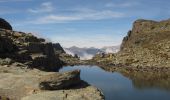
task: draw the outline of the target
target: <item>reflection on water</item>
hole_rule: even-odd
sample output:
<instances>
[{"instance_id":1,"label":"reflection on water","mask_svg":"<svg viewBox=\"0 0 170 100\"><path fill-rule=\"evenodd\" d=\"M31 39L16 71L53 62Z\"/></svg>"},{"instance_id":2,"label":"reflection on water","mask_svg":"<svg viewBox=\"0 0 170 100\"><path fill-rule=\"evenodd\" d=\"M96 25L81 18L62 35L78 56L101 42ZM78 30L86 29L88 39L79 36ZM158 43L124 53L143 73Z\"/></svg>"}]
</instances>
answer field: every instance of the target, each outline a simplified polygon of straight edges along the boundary
<instances>
[{"instance_id":1,"label":"reflection on water","mask_svg":"<svg viewBox=\"0 0 170 100\"><path fill-rule=\"evenodd\" d=\"M96 66L75 66L73 67L69 66L61 69L60 72L77 69L80 69L81 71L81 78L90 84L95 86L101 89L103 92L105 96L106 100L153 100L169 100L170 96L170 73L169 75L164 73L163 74L159 73L143 73L139 72L129 73L121 73L121 74L117 72L112 73L105 71L102 69Z\"/></svg>"},{"instance_id":2,"label":"reflection on water","mask_svg":"<svg viewBox=\"0 0 170 100\"><path fill-rule=\"evenodd\" d=\"M134 72L132 73L127 73L129 74L122 73L123 75L130 78L131 79L134 86L135 87L139 89L155 88L161 89L164 90L170 91L170 72L169 74L167 73L159 73L143 72Z\"/></svg>"}]
</instances>

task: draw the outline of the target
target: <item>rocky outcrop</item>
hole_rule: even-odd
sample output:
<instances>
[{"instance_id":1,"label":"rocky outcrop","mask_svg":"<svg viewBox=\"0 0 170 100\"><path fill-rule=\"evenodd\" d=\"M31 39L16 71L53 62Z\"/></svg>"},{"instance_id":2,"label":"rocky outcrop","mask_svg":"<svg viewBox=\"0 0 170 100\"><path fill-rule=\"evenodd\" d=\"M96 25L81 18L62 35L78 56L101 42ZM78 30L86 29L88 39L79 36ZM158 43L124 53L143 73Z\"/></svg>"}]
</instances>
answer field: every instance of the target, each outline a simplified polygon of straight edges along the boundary
<instances>
[{"instance_id":1,"label":"rocky outcrop","mask_svg":"<svg viewBox=\"0 0 170 100\"><path fill-rule=\"evenodd\" d=\"M140 68L145 67L151 69L149 68L155 67L159 69L160 69L163 67L170 67L170 24L170 20L161 21L159 22L148 20L138 20L134 22L132 30L130 30L125 38L123 39L120 52L113 54L106 54L103 56L97 55L92 59L99 64L103 65L112 66L125 66L136 67Z\"/></svg>"},{"instance_id":2,"label":"rocky outcrop","mask_svg":"<svg viewBox=\"0 0 170 100\"><path fill-rule=\"evenodd\" d=\"M47 71L56 71L63 65L70 65L81 64L85 62L80 61L80 59L67 54L66 54L64 50L59 43L54 43L46 42L45 39L39 38L35 36L31 33L27 33L10 30L2 29L0 29L0 58L2 58L2 62L7 58L11 59L14 62L18 62L24 64L29 68L36 68ZM3 65L7 62L1 64L3 64Z\"/></svg>"},{"instance_id":3,"label":"rocky outcrop","mask_svg":"<svg viewBox=\"0 0 170 100\"><path fill-rule=\"evenodd\" d=\"M0 28L3 29L12 30L12 26L4 19L0 18Z\"/></svg>"},{"instance_id":4,"label":"rocky outcrop","mask_svg":"<svg viewBox=\"0 0 170 100\"><path fill-rule=\"evenodd\" d=\"M132 30L129 31L127 35L123 40L121 47L121 50L138 47L142 47L147 48L150 46L155 45L155 43L159 43L163 40L169 41L170 37L170 20L167 20L158 22L150 20L145 20L139 19L141 20L137 20L133 23L133 27Z\"/></svg>"},{"instance_id":5,"label":"rocky outcrop","mask_svg":"<svg viewBox=\"0 0 170 100\"><path fill-rule=\"evenodd\" d=\"M17 62L24 63L29 67L33 68L37 68L48 71L56 70L60 68L63 64L63 63L59 58L59 54L58 56L55 52L55 48L54 48L52 43L45 42L45 40L41 38L38 38L33 35L30 33L26 33L13 31L1 29L0 32L0 58L6 59L4 58L9 58Z\"/></svg>"}]
</instances>

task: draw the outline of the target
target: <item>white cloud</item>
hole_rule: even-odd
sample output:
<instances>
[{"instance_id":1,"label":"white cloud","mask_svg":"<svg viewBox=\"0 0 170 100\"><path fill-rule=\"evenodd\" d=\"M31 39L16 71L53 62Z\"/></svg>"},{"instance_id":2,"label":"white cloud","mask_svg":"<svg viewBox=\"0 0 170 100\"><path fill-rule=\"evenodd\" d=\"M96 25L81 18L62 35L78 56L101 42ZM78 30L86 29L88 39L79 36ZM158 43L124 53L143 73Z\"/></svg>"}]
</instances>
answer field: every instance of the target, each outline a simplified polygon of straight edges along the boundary
<instances>
[{"instance_id":1,"label":"white cloud","mask_svg":"<svg viewBox=\"0 0 170 100\"><path fill-rule=\"evenodd\" d=\"M40 7L33 9L28 9L29 12L34 13L42 13L51 12L55 9L54 8L51 2L45 2L41 4Z\"/></svg>"},{"instance_id":2,"label":"white cloud","mask_svg":"<svg viewBox=\"0 0 170 100\"><path fill-rule=\"evenodd\" d=\"M120 18L125 17L125 14L120 12L116 12L109 10L98 11L96 10L90 10L86 11L82 10L82 11L77 12L65 15L61 14L60 15L58 14L53 14L41 17L33 21L31 21L31 23L36 24L42 24L57 23L69 22L74 21L92 20L100 20L107 19Z\"/></svg>"}]
</instances>

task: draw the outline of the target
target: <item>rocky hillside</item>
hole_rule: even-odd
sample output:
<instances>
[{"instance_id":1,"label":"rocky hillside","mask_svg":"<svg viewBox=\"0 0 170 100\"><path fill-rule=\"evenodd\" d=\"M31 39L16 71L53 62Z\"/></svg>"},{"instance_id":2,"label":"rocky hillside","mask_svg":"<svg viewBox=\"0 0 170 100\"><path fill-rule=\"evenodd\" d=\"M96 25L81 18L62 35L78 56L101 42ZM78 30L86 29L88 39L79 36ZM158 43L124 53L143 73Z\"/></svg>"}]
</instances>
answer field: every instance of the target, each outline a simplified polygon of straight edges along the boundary
<instances>
[{"instance_id":1,"label":"rocky hillside","mask_svg":"<svg viewBox=\"0 0 170 100\"><path fill-rule=\"evenodd\" d=\"M128 48L134 48L138 47L149 48L153 48L157 44L165 41L169 41L170 39L170 20L167 20L158 22L150 20L145 20L139 19L141 20L138 20L134 22L132 30L129 31L127 35L123 40L121 47L121 50ZM155 49L157 49L156 47Z\"/></svg>"},{"instance_id":2,"label":"rocky hillside","mask_svg":"<svg viewBox=\"0 0 170 100\"><path fill-rule=\"evenodd\" d=\"M170 20L166 20L158 22L149 20L141 20L141 19L134 22L132 30L129 31L127 35L123 40L121 47L121 51L115 54L102 55L98 55L92 60L94 60L101 64L109 65L110 64L112 66L120 66L147 67L159 67L157 68L164 67L170 67Z\"/></svg>"},{"instance_id":3,"label":"rocky hillside","mask_svg":"<svg viewBox=\"0 0 170 100\"><path fill-rule=\"evenodd\" d=\"M10 64L14 62L18 62L23 64L30 68L37 68L39 69L48 71L52 70L56 70L59 68L63 65L63 62L59 59L59 55L55 52L63 53L64 51L60 44L53 44L45 41L45 39L39 38L35 36L31 33L18 32L16 31L3 29L4 25L5 27L10 23L3 24L5 23L4 21L2 25L1 23L0 34L0 65L2 65L5 63L6 63Z\"/></svg>"}]
</instances>

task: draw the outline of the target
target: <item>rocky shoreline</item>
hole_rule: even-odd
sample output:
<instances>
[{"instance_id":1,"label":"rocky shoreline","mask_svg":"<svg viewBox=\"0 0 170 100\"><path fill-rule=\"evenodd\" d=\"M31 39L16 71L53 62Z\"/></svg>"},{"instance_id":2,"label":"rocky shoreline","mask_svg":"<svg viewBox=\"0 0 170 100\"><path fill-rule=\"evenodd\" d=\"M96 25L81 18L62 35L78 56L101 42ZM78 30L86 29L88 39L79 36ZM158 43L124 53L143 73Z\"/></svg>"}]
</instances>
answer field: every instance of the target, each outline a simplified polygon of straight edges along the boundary
<instances>
[{"instance_id":1,"label":"rocky shoreline","mask_svg":"<svg viewBox=\"0 0 170 100\"><path fill-rule=\"evenodd\" d=\"M61 47L59 43L54 43L46 42L46 40L35 36L31 33L18 32L12 30L12 26L6 21L4 19L0 19L0 100L57 100L88 100L104 100L104 96L100 90L93 86L92 86L80 79L80 71L78 70L62 73L57 72L62 66L74 64L80 62L80 60L70 55L66 54L62 47Z\"/></svg>"},{"instance_id":2,"label":"rocky shoreline","mask_svg":"<svg viewBox=\"0 0 170 100\"><path fill-rule=\"evenodd\" d=\"M80 71L77 70L69 72L64 73L54 72L47 72L41 71L37 69L29 69L12 65L8 66L0 66L0 96L4 97L8 97L9 99L10 100L54 100L51 98L55 98L57 100L64 100L62 99L69 100L74 100L79 99L86 100L86 98L90 99L91 100L104 100L104 97L101 91L85 82L80 79ZM42 98L43 94L44 95L43 99Z\"/></svg>"}]
</instances>

